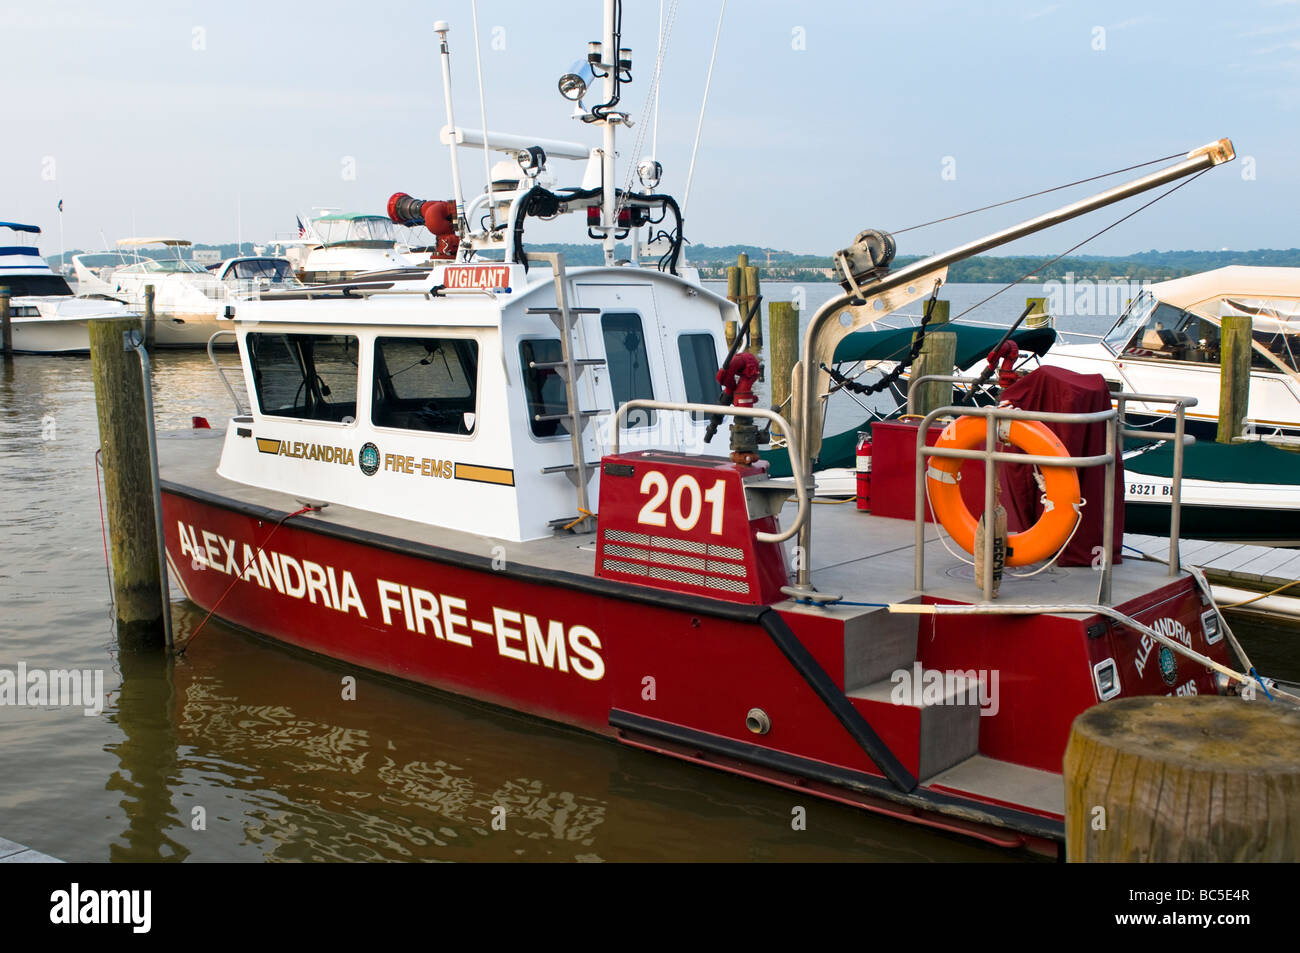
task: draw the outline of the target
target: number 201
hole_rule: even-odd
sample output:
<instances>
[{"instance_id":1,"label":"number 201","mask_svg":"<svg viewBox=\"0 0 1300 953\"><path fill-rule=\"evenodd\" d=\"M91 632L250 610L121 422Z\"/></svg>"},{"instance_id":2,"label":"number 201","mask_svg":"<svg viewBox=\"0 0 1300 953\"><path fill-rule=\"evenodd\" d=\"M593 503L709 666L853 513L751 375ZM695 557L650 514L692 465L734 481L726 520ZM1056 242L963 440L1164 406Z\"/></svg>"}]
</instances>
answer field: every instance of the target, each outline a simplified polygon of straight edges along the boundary
<instances>
[{"instance_id":1,"label":"number 201","mask_svg":"<svg viewBox=\"0 0 1300 953\"><path fill-rule=\"evenodd\" d=\"M706 492L702 492L699 484L693 476L683 475L674 482L670 491L667 478L662 472L650 470L643 476L639 493L651 496L639 512L638 523L666 528L668 515L661 508L667 498L673 522L677 529L686 532L693 530L701 517L704 501L710 506L710 534L722 535L723 512L726 484L721 478Z\"/></svg>"}]
</instances>

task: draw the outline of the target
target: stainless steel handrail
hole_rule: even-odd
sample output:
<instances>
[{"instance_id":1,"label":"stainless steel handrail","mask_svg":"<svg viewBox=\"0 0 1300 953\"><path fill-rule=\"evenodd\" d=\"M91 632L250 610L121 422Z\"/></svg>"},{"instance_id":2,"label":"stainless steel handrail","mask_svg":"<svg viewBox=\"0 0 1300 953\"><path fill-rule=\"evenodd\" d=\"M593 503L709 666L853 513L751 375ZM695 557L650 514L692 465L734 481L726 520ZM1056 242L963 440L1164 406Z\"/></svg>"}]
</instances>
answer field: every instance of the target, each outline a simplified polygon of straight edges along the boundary
<instances>
[{"instance_id":1,"label":"stainless steel handrail","mask_svg":"<svg viewBox=\"0 0 1300 953\"><path fill-rule=\"evenodd\" d=\"M800 459L798 441L789 422L778 413L766 409L683 402L669 402L644 399L634 399L621 405L615 413L612 424L611 453L617 455L620 451L619 436L623 421L630 410L643 408L727 416L741 416L766 419L777 425L787 440L789 458L793 461ZM772 534L759 531L754 535L760 543L783 542L794 536L806 523L809 513L808 495L803 475L797 466L792 466L798 509L795 519L791 526L780 533Z\"/></svg>"},{"instance_id":2,"label":"stainless steel handrail","mask_svg":"<svg viewBox=\"0 0 1300 953\"><path fill-rule=\"evenodd\" d=\"M1117 411L1113 408L1095 412L1077 413L1029 411L1011 407L959 407L936 408L924 417L918 427L915 463L914 522L915 534L914 584L918 592L924 592L925 478L924 458L932 457L985 460L985 490L984 511L990 518L994 511L996 480L995 463L1027 463L1039 465L1085 467L1105 464L1106 470L1105 500L1103 507L1103 554L1098 602L1110 603L1114 530L1114 481L1117 462ZM1044 422L1077 423L1106 422L1108 453L1084 457L1049 457L996 451L998 423L1003 420L1022 420ZM926 436L930 427L939 416L984 417L987 423L984 450L965 450L936 448L926 445ZM993 554L994 532L985 532L982 588L985 601L991 603L993 596Z\"/></svg>"},{"instance_id":3,"label":"stainless steel handrail","mask_svg":"<svg viewBox=\"0 0 1300 953\"><path fill-rule=\"evenodd\" d=\"M220 364L214 352L215 339L223 335L229 335L237 339L237 334L234 330L219 329L210 336L207 343L207 353L211 362L216 369L236 408L237 415L242 416L248 413L243 407L235 391L226 376L227 367Z\"/></svg>"},{"instance_id":4,"label":"stainless steel handrail","mask_svg":"<svg viewBox=\"0 0 1300 953\"><path fill-rule=\"evenodd\" d=\"M1116 437L1116 454L1122 461L1123 451L1123 437L1128 436L1137 439L1150 439L1173 442L1173 464L1171 476L1169 573L1172 578L1180 573L1179 539L1181 527L1181 494L1184 465L1184 452L1187 441L1185 430L1185 411L1187 407L1195 406L1199 403L1195 397L1187 397L1119 392L1111 395L1115 403L1121 427ZM1126 405L1131 399L1144 403L1173 403L1175 412L1175 430L1172 439L1158 434L1135 431L1123 427Z\"/></svg>"}]
</instances>

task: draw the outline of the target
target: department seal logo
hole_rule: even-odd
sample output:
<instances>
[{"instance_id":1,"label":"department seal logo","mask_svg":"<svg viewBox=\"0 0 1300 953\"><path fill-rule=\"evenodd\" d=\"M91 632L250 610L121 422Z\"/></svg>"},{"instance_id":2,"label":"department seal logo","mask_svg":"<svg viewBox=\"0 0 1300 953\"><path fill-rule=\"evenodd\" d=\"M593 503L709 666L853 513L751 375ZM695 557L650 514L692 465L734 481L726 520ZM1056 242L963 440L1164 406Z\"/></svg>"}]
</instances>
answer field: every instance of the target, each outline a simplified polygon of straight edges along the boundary
<instances>
[{"instance_id":1,"label":"department seal logo","mask_svg":"<svg viewBox=\"0 0 1300 953\"><path fill-rule=\"evenodd\" d=\"M374 475L380 467L380 456L377 446L372 442L368 442L363 445L358 455L358 464L362 472L367 476Z\"/></svg>"},{"instance_id":2,"label":"department seal logo","mask_svg":"<svg viewBox=\"0 0 1300 953\"><path fill-rule=\"evenodd\" d=\"M1162 647L1159 654L1159 666L1162 677L1167 684L1172 686L1177 681L1177 662L1174 653L1167 647Z\"/></svg>"}]
</instances>

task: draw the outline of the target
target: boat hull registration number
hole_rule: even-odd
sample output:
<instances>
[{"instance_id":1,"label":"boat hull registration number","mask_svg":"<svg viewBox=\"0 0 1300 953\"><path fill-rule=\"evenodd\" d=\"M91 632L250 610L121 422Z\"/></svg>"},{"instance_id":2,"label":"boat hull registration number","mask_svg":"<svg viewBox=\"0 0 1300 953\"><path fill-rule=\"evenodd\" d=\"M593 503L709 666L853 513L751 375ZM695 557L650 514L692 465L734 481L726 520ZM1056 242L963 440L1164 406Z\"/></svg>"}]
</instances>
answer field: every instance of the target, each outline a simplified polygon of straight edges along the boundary
<instances>
[{"instance_id":1,"label":"boat hull registration number","mask_svg":"<svg viewBox=\"0 0 1300 953\"><path fill-rule=\"evenodd\" d=\"M1172 497L1172 486L1168 484L1163 484L1128 482L1126 497L1130 498L1147 497Z\"/></svg>"}]
</instances>

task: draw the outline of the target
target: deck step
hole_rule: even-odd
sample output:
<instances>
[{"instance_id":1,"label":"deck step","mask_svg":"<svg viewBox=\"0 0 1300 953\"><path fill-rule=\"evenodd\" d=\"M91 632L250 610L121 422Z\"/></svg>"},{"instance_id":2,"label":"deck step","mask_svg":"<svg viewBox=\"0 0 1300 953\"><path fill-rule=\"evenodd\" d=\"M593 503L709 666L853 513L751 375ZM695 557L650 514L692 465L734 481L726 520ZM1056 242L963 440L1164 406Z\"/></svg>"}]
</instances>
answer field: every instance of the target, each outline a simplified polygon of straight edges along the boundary
<instances>
[{"instance_id":1,"label":"deck step","mask_svg":"<svg viewBox=\"0 0 1300 953\"><path fill-rule=\"evenodd\" d=\"M897 674L845 693L849 699L905 766L920 780L925 780L978 754L980 713L977 684L962 676L946 677L936 670L924 670L914 663L896 670Z\"/></svg>"},{"instance_id":2,"label":"deck step","mask_svg":"<svg viewBox=\"0 0 1300 953\"><path fill-rule=\"evenodd\" d=\"M871 612L864 613L846 621L844 631L844 671L843 688L848 693L888 678L897 670L910 670L917 657L919 619L917 615L891 613L884 607Z\"/></svg>"}]
</instances>

